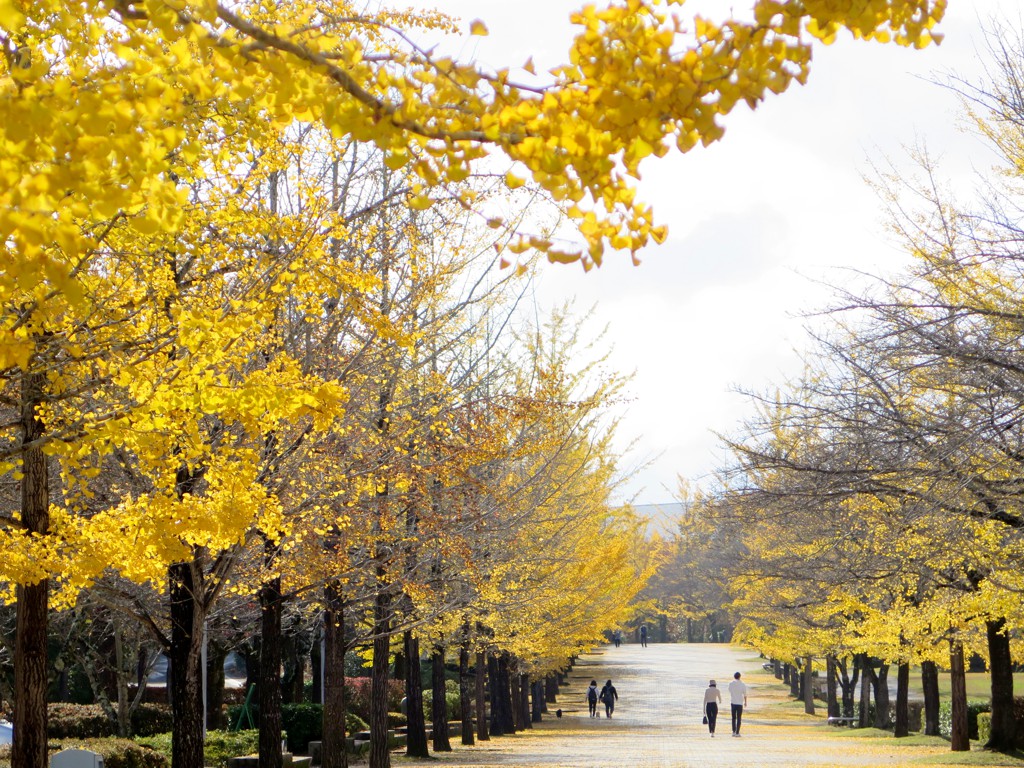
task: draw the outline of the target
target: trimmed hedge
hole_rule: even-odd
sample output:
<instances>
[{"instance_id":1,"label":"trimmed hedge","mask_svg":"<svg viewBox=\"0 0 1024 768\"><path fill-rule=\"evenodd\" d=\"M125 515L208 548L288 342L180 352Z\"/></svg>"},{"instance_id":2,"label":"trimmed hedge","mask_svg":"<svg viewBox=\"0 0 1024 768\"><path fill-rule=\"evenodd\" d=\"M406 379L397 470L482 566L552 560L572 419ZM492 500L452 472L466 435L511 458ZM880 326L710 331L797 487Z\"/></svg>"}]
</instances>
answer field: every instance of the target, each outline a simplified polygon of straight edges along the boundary
<instances>
[{"instance_id":1,"label":"trimmed hedge","mask_svg":"<svg viewBox=\"0 0 1024 768\"><path fill-rule=\"evenodd\" d=\"M204 748L204 764L209 768L225 768L229 758L258 753L258 730L248 730L232 732L211 730L207 732ZM170 765L172 748L172 734L168 732L144 737L137 737L135 742L159 753L165 758L168 766Z\"/></svg>"},{"instance_id":2,"label":"trimmed hedge","mask_svg":"<svg viewBox=\"0 0 1024 768\"><path fill-rule=\"evenodd\" d=\"M287 736L288 749L293 753L304 754L309 742L322 739L323 708L321 704L312 704L308 703L298 704L282 704L282 728ZM350 711L346 717L346 733L350 734L367 729L366 721ZM240 704L228 708L229 724L233 725L237 722L242 709ZM254 721L258 721L258 707L251 706Z\"/></svg>"},{"instance_id":3,"label":"trimmed hedge","mask_svg":"<svg viewBox=\"0 0 1024 768\"><path fill-rule=\"evenodd\" d=\"M967 707L969 739L978 740L978 714L985 712L990 712L991 708L990 702L985 700L968 700ZM939 727L940 735L949 738L951 734L952 721L951 702L947 700L941 702L939 710Z\"/></svg>"},{"instance_id":4,"label":"trimmed hedge","mask_svg":"<svg viewBox=\"0 0 1024 768\"><path fill-rule=\"evenodd\" d=\"M50 756L64 749L74 748L92 751L102 756L105 768L170 768L170 756L129 739L110 738L74 739L50 740L47 746Z\"/></svg>"},{"instance_id":5,"label":"trimmed hedge","mask_svg":"<svg viewBox=\"0 0 1024 768\"><path fill-rule=\"evenodd\" d=\"M69 738L84 739L116 736L117 724L107 716L100 704L49 703L48 708L48 737L52 739L65 739ZM172 728L172 714L169 706L162 704L140 704L132 714L132 730L134 735L148 735L166 732Z\"/></svg>"}]
</instances>

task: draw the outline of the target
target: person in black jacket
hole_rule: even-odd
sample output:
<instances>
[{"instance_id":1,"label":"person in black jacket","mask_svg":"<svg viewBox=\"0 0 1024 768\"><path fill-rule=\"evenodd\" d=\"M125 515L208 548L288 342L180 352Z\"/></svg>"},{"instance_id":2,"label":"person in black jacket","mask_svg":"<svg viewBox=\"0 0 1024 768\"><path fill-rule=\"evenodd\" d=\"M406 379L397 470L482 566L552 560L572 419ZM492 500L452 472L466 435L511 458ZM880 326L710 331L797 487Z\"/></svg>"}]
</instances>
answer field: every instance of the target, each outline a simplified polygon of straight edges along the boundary
<instances>
[{"instance_id":1,"label":"person in black jacket","mask_svg":"<svg viewBox=\"0 0 1024 768\"><path fill-rule=\"evenodd\" d=\"M609 679L602 689L599 697L600 701L604 703L606 711L606 717L611 718L613 713L616 701L618 697L617 692L610 679Z\"/></svg>"}]
</instances>

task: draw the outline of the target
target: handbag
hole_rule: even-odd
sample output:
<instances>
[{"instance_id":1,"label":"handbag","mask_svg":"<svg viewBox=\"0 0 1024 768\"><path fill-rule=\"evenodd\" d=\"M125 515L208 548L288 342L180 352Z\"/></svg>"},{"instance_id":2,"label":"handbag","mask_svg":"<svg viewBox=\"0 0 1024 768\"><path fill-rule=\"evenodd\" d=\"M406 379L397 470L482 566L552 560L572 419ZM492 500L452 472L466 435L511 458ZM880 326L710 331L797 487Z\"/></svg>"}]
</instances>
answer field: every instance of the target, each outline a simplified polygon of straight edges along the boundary
<instances>
[{"instance_id":1,"label":"handbag","mask_svg":"<svg viewBox=\"0 0 1024 768\"><path fill-rule=\"evenodd\" d=\"M706 715L702 717L702 724L707 725L708 723L708 719Z\"/></svg>"}]
</instances>

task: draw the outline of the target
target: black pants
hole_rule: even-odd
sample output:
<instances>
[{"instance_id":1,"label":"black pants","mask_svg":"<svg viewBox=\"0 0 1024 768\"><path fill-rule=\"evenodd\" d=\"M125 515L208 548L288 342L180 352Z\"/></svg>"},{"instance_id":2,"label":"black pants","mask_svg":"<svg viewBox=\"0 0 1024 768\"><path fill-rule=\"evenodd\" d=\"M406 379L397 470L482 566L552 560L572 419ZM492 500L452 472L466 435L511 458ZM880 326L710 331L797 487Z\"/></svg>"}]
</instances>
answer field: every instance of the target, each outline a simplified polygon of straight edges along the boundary
<instances>
[{"instance_id":1,"label":"black pants","mask_svg":"<svg viewBox=\"0 0 1024 768\"><path fill-rule=\"evenodd\" d=\"M739 734L740 730L743 707L741 704L731 704L732 728L732 732L735 734Z\"/></svg>"},{"instance_id":2,"label":"black pants","mask_svg":"<svg viewBox=\"0 0 1024 768\"><path fill-rule=\"evenodd\" d=\"M712 735L715 733L716 723L718 712L718 704L714 702L710 702L705 705L705 713L707 717L707 722L709 731Z\"/></svg>"}]
</instances>

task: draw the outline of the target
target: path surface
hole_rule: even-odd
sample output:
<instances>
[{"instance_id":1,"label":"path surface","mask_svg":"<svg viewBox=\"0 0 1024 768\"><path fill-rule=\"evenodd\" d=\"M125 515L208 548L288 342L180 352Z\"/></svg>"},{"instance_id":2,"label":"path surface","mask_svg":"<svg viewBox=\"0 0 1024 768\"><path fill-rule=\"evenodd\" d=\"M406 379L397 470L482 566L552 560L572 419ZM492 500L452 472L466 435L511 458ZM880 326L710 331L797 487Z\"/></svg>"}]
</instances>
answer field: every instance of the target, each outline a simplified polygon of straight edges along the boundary
<instances>
[{"instance_id":1,"label":"path surface","mask_svg":"<svg viewBox=\"0 0 1024 768\"><path fill-rule=\"evenodd\" d=\"M759 714L766 696L759 701L758 685L778 696L778 686L772 686L760 666L760 661L749 652L724 645L651 645L646 648L631 643L617 649L611 646L581 658L569 677L569 686L560 690L558 705L564 712L560 720L549 714L531 730L463 748L454 737L455 751L427 762L396 758L394 765L494 766L586 768L620 767L631 768L754 768L760 766L851 766L900 765L900 752L832 740L824 724L808 726L807 721L771 720ZM730 737L729 704L725 687L736 670L742 672L751 689L748 709L745 713L741 738ZM595 678L601 686L610 677L620 696L612 719L589 717L584 696L588 682ZM723 705L714 739L701 723L703 692L712 676L723 689Z\"/></svg>"}]
</instances>

